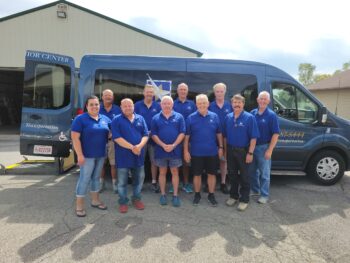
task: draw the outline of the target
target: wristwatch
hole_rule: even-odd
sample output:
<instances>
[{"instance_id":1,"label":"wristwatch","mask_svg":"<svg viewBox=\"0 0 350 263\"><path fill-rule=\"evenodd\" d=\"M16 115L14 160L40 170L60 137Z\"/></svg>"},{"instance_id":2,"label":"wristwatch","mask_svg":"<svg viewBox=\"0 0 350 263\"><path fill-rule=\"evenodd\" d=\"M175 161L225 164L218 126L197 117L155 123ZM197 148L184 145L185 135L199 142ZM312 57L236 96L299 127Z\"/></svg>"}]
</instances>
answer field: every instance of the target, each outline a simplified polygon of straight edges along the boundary
<instances>
[{"instance_id":1,"label":"wristwatch","mask_svg":"<svg viewBox=\"0 0 350 263\"><path fill-rule=\"evenodd\" d=\"M253 155L253 153L251 152L249 152L246 154Z\"/></svg>"}]
</instances>

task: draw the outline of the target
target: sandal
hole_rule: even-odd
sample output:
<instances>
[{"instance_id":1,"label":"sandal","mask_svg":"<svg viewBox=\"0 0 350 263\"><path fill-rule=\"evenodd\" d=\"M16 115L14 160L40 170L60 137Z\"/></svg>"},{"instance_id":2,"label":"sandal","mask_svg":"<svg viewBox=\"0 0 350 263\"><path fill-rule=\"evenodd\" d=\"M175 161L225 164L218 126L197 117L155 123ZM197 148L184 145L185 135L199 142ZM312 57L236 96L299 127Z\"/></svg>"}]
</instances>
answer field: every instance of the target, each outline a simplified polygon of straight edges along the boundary
<instances>
[{"instance_id":1,"label":"sandal","mask_svg":"<svg viewBox=\"0 0 350 263\"><path fill-rule=\"evenodd\" d=\"M79 210L77 209L74 211L76 212L76 216L79 217L85 217L86 215L86 211L83 209Z\"/></svg>"},{"instance_id":2,"label":"sandal","mask_svg":"<svg viewBox=\"0 0 350 263\"><path fill-rule=\"evenodd\" d=\"M107 206L105 204L101 203L97 204L91 204L91 207L96 208L102 210L107 210Z\"/></svg>"}]
</instances>

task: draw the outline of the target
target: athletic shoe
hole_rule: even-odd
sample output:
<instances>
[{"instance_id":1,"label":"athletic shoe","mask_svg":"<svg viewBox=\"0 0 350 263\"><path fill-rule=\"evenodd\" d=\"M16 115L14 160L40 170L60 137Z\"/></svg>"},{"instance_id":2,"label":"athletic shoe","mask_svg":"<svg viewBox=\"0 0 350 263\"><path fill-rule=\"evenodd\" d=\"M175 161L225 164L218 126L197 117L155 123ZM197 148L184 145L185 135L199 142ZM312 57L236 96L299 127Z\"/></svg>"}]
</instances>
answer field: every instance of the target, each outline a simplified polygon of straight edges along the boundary
<instances>
[{"instance_id":1,"label":"athletic shoe","mask_svg":"<svg viewBox=\"0 0 350 263\"><path fill-rule=\"evenodd\" d=\"M221 185L220 189L223 194L229 194L229 192L227 188L226 184L221 184Z\"/></svg>"},{"instance_id":2,"label":"athletic shoe","mask_svg":"<svg viewBox=\"0 0 350 263\"><path fill-rule=\"evenodd\" d=\"M154 193L160 193L160 189L157 183L152 183L151 188Z\"/></svg>"},{"instance_id":3,"label":"athletic shoe","mask_svg":"<svg viewBox=\"0 0 350 263\"><path fill-rule=\"evenodd\" d=\"M126 204L121 204L119 207L119 212L122 213L127 213L128 209L128 205Z\"/></svg>"},{"instance_id":4,"label":"athletic shoe","mask_svg":"<svg viewBox=\"0 0 350 263\"><path fill-rule=\"evenodd\" d=\"M266 197L261 196L257 201L258 203L262 204L266 204L268 202L268 198Z\"/></svg>"},{"instance_id":5,"label":"athletic shoe","mask_svg":"<svg viewBox=\"0 0 350 263\"><path fill-rule=\"evenodd\" d=\"M173 196L172 201L172 205L175 207L180 207L181 205L181 204L180 200L178 196Z\"/></svg>"},{"instance_id":6,"label":"athletic shoe","mask_svg":"<svg viewBox=\"0 0 350 263\"><path fill-rule=\"evenodd\" d=\"M169 188L169 193L173 193L174 191L173 185L170 185Z\"/></svg>"},{"instance_id":7,"label":"athletic shoe","mask_svg":"<svg viewBox=\"0 0 350 263\"><path fill-rule=\"evenodd\" d=\"M183 191L187 193L193 193L193 188L192 184L184 184L182 188Z\"/></svg>"},{"instance_id":8,"label":"athletic shoe","mask_svg":"<svg viewBox=\"0 0 350 263\"><path fill-rule=\"evenodd\" d=\"M248 206L248 203L240 202L237 208L237 210L241 211L245 211Z\"/></svg>"},{"instance_id":9,"label":"athletic shoe","mask_svg":"<svg viewBox=\"0 0 350 263\"><path fill-rule=\"evenodd\" d=\"M168 204L166 195L161 195L160 198L160 205L167 205Z\"/></svg>"},{"instance_id":10,"label":"athletic shoe","mask_svg":"<svg viewBox=\"0 0 350 263\"><path fill-rule=\"evenodd\" d=\"M201 199L201 197L200 193L195 193L194 199L193 200L193 204L194 206L198 206Z\"/></svg>"},{"instance_id":11,"label":"athletic shoe","mask_svg":"<svg viewBox=\"0 0 350 263\"><path fill-rule=\"evenodd\" d=\"M143 210L145 207L142 201L140 200L135 200L134 199L133 204L135 208L135 209L139 210Z\"/></svg>"},{"instance_id":12,"label":"athletic shoe","mask_svg":"<svg viewBox=\"0 0 350 263\"><path fill-rule=\"evenodd\" d=\"M239 200L230 197L230 198L226 200L226 205L232 207L230 206L234 206L238 201Z\"/></svg>"},{"instance_id":13,"label":"athletic shoe","mask_svg":"<svg viewBox=\"0 0 350 263\"><path fill-rule=\"evenodd\" d=\"M216 207L218 204L213 193L209 193L211 194L208 194L208 202L212 205L210 206Z\"/></svg>"}]
</instances>

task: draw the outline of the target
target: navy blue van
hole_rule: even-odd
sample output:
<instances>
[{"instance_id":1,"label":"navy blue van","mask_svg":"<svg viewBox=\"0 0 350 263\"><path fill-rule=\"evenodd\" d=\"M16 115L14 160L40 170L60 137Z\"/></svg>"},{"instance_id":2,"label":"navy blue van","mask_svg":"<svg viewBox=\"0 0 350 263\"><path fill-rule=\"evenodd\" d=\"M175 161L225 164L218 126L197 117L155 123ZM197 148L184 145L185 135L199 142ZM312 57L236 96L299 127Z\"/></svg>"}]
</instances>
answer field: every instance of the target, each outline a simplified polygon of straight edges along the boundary
<instances>
[{"instance_id":1,"label":"navy blue van","mask_svg":"<svg viewBox=\"0 0 350 263\"><path fill-rule=\"evenodd\" d=\"M199 93L206 93L210 100L215 99L212 88L215 83L224 82L227 86L227 99L240 92L246 99L246 110L249 111L257 106L256 100L258 93L264 90L271 94L271 108L278 114L281 130L279 140L273 155L272 168L274 174L308 174L322 184L329 185L336 183L350 167L350 122L340 118L329 112L311 93L292 77L278 68L263 63L232 60L192 58L100 55L87 55L82 58L79 73L75 71L73 58L65 56L35 51L27 51L26 59L20 144L21 154L60 157L67 157L71 151L70 128L72 118L78 113L82 112L85 99L88 95L94 94L101 98L102 91L107 88L114 91L117 105L125 97L131 98L135 101L141 99L144 85L149 75L152 79L172 81L173 95L179 83L184 82L189 85L189 96L192 100Z\"/></svg>"}]
</instances>

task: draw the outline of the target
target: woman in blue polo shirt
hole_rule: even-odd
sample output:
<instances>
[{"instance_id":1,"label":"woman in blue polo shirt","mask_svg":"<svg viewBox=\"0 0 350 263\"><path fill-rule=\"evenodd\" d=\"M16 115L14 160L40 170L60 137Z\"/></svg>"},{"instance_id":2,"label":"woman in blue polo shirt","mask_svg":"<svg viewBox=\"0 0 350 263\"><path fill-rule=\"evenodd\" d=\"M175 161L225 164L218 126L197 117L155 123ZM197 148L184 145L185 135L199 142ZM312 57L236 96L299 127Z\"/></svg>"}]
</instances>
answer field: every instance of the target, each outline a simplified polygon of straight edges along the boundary
<instances>
[{"instance_id":1,"label":"woman in blue polo shirt","mask_svg":"<svg viewBox=\"0 0 350 263\"><path fill-rule=\"evenodd\" d=\"M110 120L109 118L99 113L100 108L99 99L95 96L91 95L87 100L85 105L87 110L87 112L76 117L73 122L71 136L74 148L78 158L78 164L80 167L80 176L76 188L76 215L79 217L87 216L84 208L84 198L90 184L91 202L91 207L106 211L107 207L100 201L99 194L100 183L99 178L104 162L106 154L106 146L108 139Z\"/></svg>"}]
</instances>

